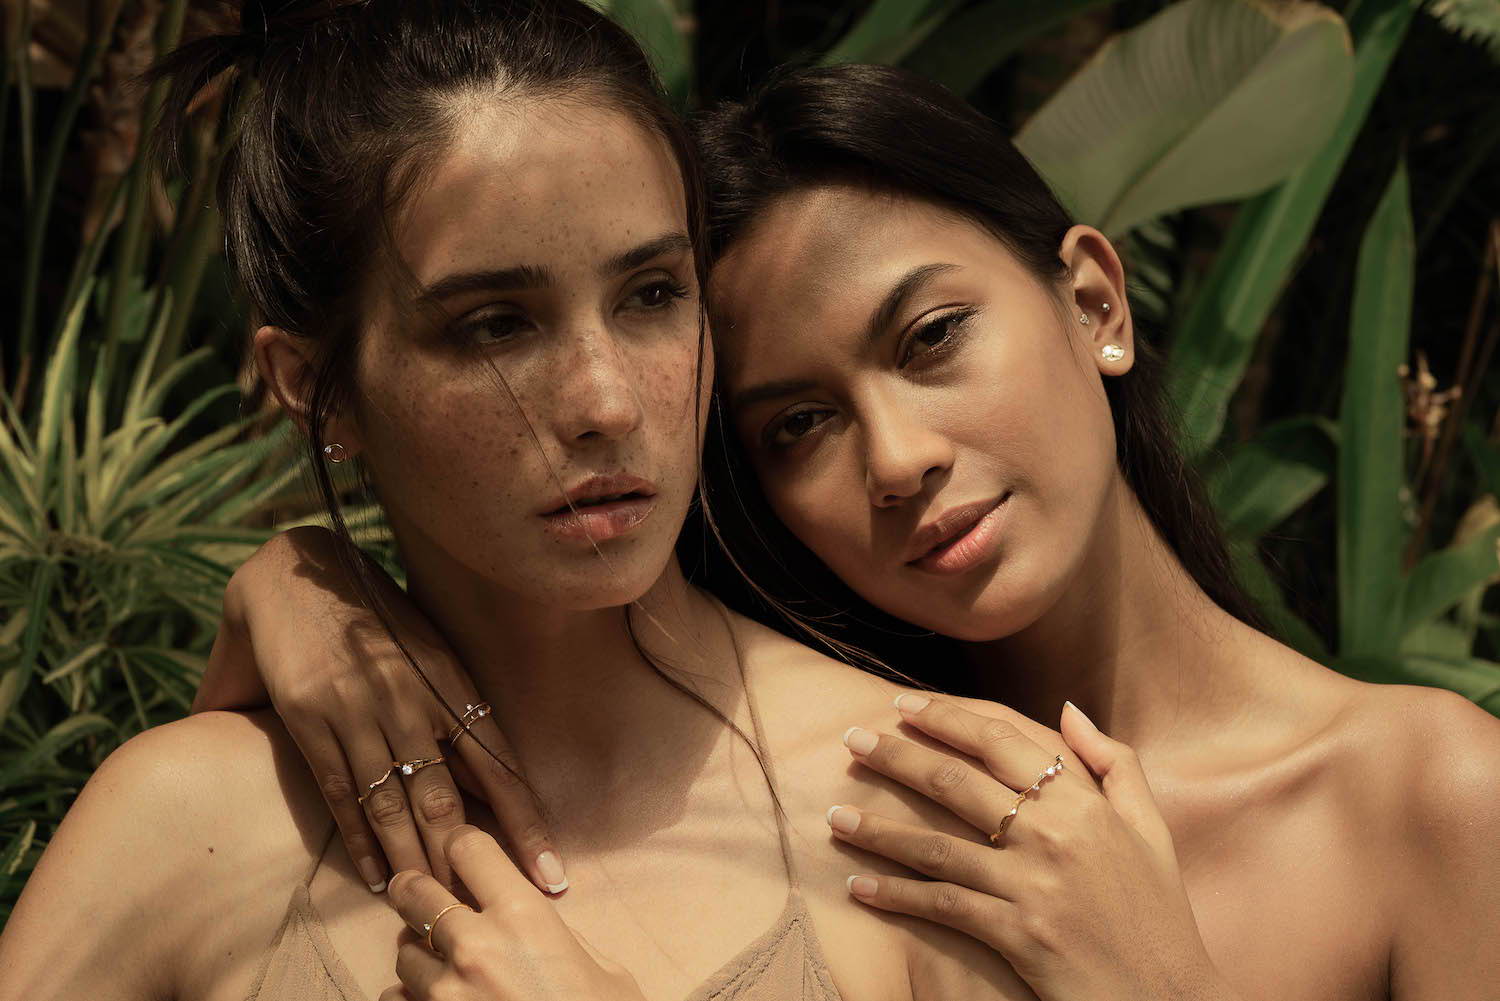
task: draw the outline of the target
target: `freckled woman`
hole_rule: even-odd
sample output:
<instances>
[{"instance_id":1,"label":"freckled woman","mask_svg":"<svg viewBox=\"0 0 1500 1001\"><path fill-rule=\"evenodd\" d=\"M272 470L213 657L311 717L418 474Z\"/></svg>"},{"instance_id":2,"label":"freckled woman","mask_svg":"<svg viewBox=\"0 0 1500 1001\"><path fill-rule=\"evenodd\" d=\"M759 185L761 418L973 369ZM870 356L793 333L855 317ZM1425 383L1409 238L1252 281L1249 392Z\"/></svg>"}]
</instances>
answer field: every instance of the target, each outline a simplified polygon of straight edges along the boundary
<instances>
[{"instance_id":1,"label":"freckled woman","mask_svg":"<svg viewBox=\"0 0 1500 1001\"><path fill-rule=\"evenodd\" d=\"M1003 953L1043 998L1487 998L1500 978L1493 915L1500 912L1495 850L1500 808L1490 791L1500 760L1500 723L1448 691L1354 683L1267 638L1229 574L1223 545L1172 444L1153 357L1135 336L1120 259L1098 231L1074 225L1012 145L979 115L941 90L889 69L848 67L791 72L704 122L714 256L711 302L728 441L708 437L707 467L760 487L745 516L724 490L709 493L732 546L756 571L816 581L820 571L884 612L955 639L978 693L1050 722L1068 698L1138 754L1160 812L1122 765L1131 757L1102 742L1089 763L1110 799L1072 798L1048 778L1012 817L999 853L987 841L1032 776L1012 774L994 743L981 771L928 768L926 789L966 822L966 837L938 839L868 804L829 814L834 836L909 865L929 880L882 878L850 887L872 892L849 906L912 914L960 928ZM285 540L235 585L256 660L278 702L313 719L327 719L326 686L299 700L282 678L323 676L362 691L361 669L336 638L267 657L300 614L261 582L290 560ZM898 778L917 743L897 734L894 711L868 718L828 695L820 711L868 727L848 737L855 761ZM1159 873L1161 832L1170 832L1196 923L1179 921ZM396 846L424 825L408 817L382 818L356 835ZM1069 709L1060 726L1080 755L1091 730ZM244 670L251 659L231 629L221 661ZM317 601L337 621L361 622L362 611ZM568 867L589 842L566 834ZM757 538L768 539L774 558L755 561ZM422 689L408 681L402 703L416 704ZM948 711L941 700L905 720ZM478 688L497 707L512 694ZM467 695L461 675L442 676Z\"/></svg>"}]
</instances>

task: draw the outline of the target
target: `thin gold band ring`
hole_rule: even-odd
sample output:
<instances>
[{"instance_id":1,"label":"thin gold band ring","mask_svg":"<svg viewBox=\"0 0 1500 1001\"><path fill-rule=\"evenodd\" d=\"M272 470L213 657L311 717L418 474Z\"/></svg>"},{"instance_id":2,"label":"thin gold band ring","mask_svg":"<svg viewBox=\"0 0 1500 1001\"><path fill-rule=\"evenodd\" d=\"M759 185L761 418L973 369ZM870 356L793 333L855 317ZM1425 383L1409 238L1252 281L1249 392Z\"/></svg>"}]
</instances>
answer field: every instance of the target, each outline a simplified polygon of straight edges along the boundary
<instances>
[{"instance_id":1,"label":"thin gold band ring","mask_svg":"<svg viewBox=\"0 0 1500 1001\"><path fill-rule=\"evenodd\" d=\"M455 908L464 908L472 911L474 909L462 902L454 902L441 909L431 921L424 923L423 929L426 944L428 948L439 955L444 955L434 947L432 939L433 932L438 922L446 913Z\"/></svg>"},{"instance_id":2,"label":"thin gold band ring","mask_svg":"<svg viewBox=\"0 0 1500 1001\"><path fill-rule=\"evenodd\" d=\"M1053 776L1064 769L1064 763L1062 755L1057 755L1053 764L1048 766L1031 786L1017 794L1008 813L1002 818L996 831L988 836L993 847L1000 848L1000 841L1004 836L1017 813L1021 804L1026 800L1029 794L1037 790L1045 779Z\"/></svg>"}]
</instances>

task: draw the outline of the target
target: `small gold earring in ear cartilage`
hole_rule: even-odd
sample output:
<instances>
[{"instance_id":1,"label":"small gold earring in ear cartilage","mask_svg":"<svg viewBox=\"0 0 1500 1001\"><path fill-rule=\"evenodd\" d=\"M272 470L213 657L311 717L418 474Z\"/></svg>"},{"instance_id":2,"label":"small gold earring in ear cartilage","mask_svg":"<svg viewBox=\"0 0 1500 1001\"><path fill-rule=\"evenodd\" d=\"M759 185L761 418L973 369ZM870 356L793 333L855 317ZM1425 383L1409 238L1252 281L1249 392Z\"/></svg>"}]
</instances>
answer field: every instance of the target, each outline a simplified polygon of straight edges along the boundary
<instances>
[{"instance_id":1,"label":"small gold earring in ear cartilage","mask_svg":"<svg viewBox=\"0 0 1500 1001\"><path fill-rule=\"evenodd\" d=\"M1104 359L1108 361L1119 361L1125 356L1125 350L1120 345L1114 344L1106 344L1101 349L1101 354Z\"/></svg>"},{"instance_id":2,"label":"small gold earring in ear cartilage","mask_svg":"<svg viewBox=\"0 0 1500 1001\"><path fill-rule=\"evenodd\" d=\"M341 443L333 442L324 446L322 451L329 461L335 463L342 463L347 457L347 451Z\"/></svg>"},{"instance_id":3,"label":"small gold earring in ear cartilage","mask_svg":"<svg viewBox=\"0 0 1500 1001\"><path fill-rule=\"evenodd\" d=\"M1101 311L1107 313L1110 309L1110 304L1107 302L1103 302L1101 305Z\"/></svg>"},{"instance_id":4,"label":"small gold earring in ear cartilage","mask_svg":"<svg viewBox=\"0 0 1500 1001\"><path fill-rule=\"evenodd\" d=\"M1087 325L1090 321L1086 314L1080 313L1079 319L1082 324Z\"/></svg>"}]
</instances>

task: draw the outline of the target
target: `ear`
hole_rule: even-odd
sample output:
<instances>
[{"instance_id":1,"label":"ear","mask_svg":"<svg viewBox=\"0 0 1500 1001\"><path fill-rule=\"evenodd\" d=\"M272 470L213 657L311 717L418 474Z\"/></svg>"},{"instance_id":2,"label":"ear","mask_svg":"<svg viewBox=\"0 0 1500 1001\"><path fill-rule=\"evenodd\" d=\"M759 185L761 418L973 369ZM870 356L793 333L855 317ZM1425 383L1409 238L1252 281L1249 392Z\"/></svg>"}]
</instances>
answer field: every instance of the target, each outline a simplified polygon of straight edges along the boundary
<instances>
[{"instance_id":1,"label":"ear","mask_svg":"<svg viewBox=\"0 0 1500 1001\"><path fill-rule=\"evenodd\" d=\"M304 435L308 433L311 419L310 400L316 372L314 346L308 338L298 336L278 327L268 325L258 328L253 339L253 353L259 373L285 410ZM360 450L360 436L354 422L337 413L328 413L324 418L323 437L326 443L336 442L343 445L347 455L352 456Z\"/></svg>"},{"instance_id":2,"label":"ear","mask_svg":"<svg viewBox=\"0 0 1500 1001\"><path fill-rule=\"evenodd\" d=\"M1070 324L1086 345L1090 356L1103 376L1120 376L1129 371L1134 361L1133 327L1126 295L1123 265L1109 240L1094 227L1079 224L1069 228L1061 244L1058 254L1073 274Z\"/></svg>"}]
</instances>

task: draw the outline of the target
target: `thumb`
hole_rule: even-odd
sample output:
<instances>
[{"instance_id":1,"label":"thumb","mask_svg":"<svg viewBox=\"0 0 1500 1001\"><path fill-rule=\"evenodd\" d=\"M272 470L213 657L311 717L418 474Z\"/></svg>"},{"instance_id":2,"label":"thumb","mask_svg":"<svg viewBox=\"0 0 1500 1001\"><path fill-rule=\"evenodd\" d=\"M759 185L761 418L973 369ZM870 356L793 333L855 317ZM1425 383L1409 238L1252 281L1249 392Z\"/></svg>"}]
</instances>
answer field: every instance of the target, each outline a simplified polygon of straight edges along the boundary
<instances>
[{"instance_id":1,"label":"thumb","mask_svg":"<svg viewBox=\"0 0 1500 1001\"><path fill-rule=\"evenodd\" d=\"M1107 736L1071 701L1065 703L1059 729L1065 741L1090 770L1100 784L1103 794L1119 815L1153 846L1162 847L1175 855L1170 833L1156 803L1148 781L1133 747Z\"/></svg>"}]
</instances>

